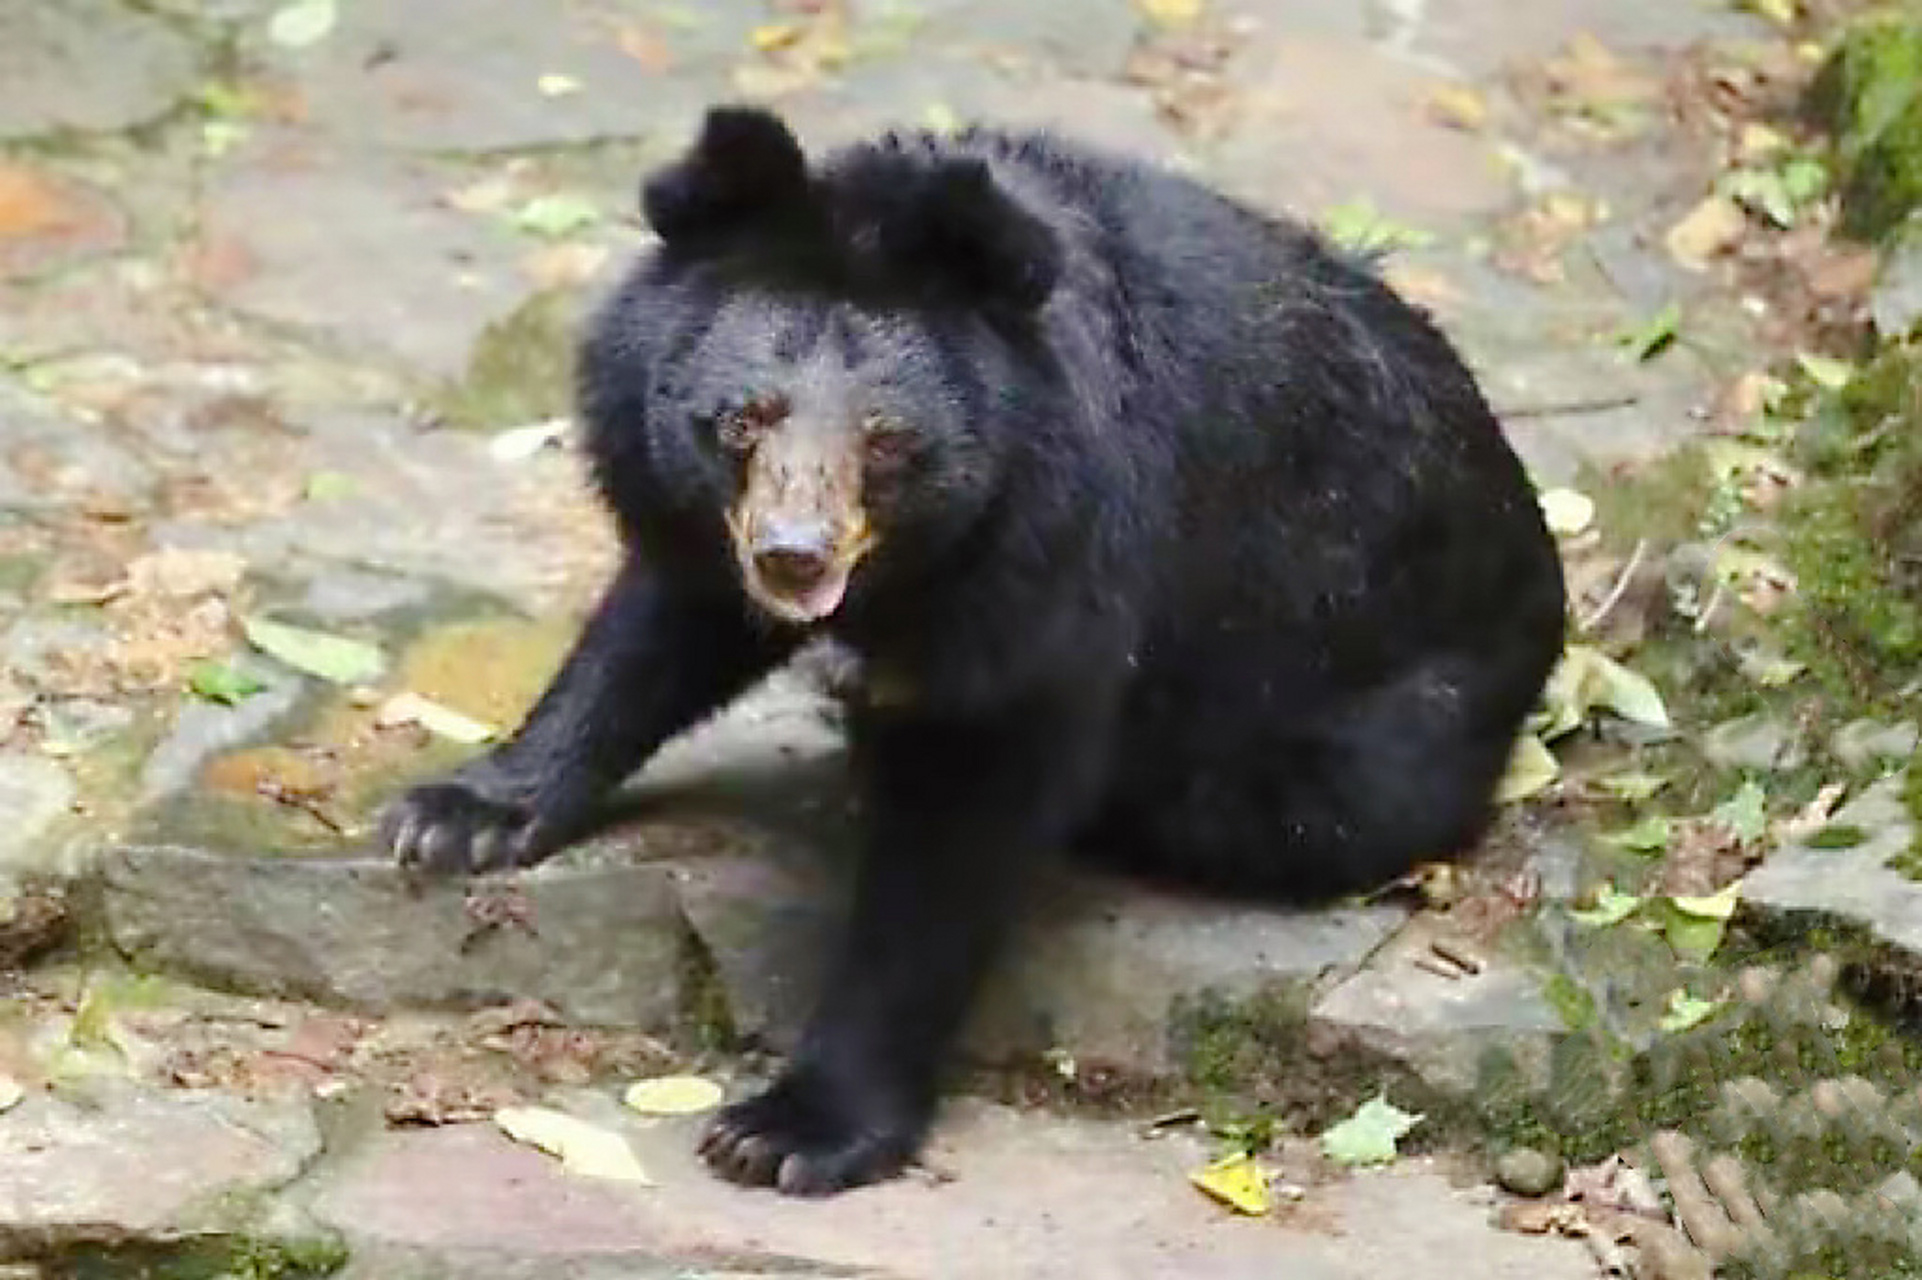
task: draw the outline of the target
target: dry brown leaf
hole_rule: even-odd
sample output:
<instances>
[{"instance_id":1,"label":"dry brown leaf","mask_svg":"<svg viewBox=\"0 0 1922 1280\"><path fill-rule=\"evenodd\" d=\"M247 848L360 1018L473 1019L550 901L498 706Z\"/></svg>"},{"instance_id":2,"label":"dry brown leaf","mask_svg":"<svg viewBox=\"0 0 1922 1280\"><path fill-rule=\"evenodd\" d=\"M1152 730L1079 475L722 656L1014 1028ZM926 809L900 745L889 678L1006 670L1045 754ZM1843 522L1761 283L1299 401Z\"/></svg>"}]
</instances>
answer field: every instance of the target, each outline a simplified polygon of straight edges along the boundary
<instances>
[{"instance_id":1,"label":"dry brown leaf","mask_svg":"<svg viewBox=\"0 0 1922 1280\"><path fill-rule=\"evenodd\" d=\"M128 585L138 596L184 599L210 594L227 594L238 586L246 568L246 561L240 556L230 552L172 547L165 547L136 558L128 567Z\"/></svg>"},{"instance_id":2,"label":"dry brown leaf","mask_svg":"<svg viewBox=\"0 0 1922 1280\"><path fill-rule=\"evenodd\" d=\"M613 41L619 50L651 73L663 73L671 69L674 59L670 48L665 40L651 28L633 24L619 26L615 33Z\"/></svg>"},{"instance_id":3,"label":"dry brown leaf","mask_svg":"<svg viewBox=\"0 0 1922 1280\"><path fill-rule=\"evenodd\" d=\"M78 229L84 221L83 215L63 186L39 170L15 164L0 164L0 239L22 239L61 234Z\"/></svg>"},{"instance_id":4,"label":"dry brown leaf","mask_svg":"<svg viewBox=\"0 0 1922 1280\"><path fill-rule=\"evenodd\" d=\"M1740 206L1725 196L1713 195L1702 201L1670 229L1666 238L1667 251L1678 264L1691 271L1705 270L1713 259L1736 245L1747 230L1747 218Z\"/></svg>"},{"instance_id":5,"label":"dry brown leaf","mask_svg":"<svg viewBox=\"0 0 1922 1280\"><path fill-rule=\"evenodd\" d=\"M1430 119L1445 126L1471 132L1478 132L1486 126L1490 114L1486 100L1479 91L1467 85L1459 84L1444 84L1431 89L1426 98L1426 112Z\"/></svg>"},{"instance_id":6,"label":"dry brown leaf","mask_svg":"<svg viewBox=\"0 0 1922 1280\"><path fill-rule=\"evenodd\" d=\"M1561 95L1575 104L1586 107L1609 107L1645 102L1657 96L1658 87L1652 78L1626 63L1591 33L1583 32L1572 38L1561 55L1548 61L1545 66L1551 85Z\"/></svg>"}]
</instances>

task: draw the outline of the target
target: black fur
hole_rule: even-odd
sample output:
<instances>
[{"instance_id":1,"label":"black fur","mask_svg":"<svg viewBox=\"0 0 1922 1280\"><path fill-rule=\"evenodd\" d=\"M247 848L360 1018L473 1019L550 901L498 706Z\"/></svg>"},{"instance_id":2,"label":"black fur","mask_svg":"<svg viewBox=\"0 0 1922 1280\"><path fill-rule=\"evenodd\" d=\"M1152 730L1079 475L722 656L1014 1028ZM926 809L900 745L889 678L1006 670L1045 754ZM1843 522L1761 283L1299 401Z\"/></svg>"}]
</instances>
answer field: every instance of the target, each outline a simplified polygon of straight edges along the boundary
<instances>
[{"instance_id":1,"label":"black fur","mask_svg":"<svg viewBox=\"0 0 1922 1280\"><path fill-rule=\"evenodd\" d=\"M723 520L736 477L712 426L745 396L778 389L797 415L881 413L908 430L868 471L865 500L880 537L823 628L854 649L889 694L853 707L850 740L872 823L849 936L802 1044L771 1091L723 1113L703 1147L723 1175L815 1194L890 1175L916 1150L935 1103L938 1066L1032 866L1059 848L1243 893L1316 898L1382 883L1416 861L1460 851L1481 833L1507 753L1561 646L1564 602L1558 560L1522 468L1444 336L1356 262L1183 179L1048 137L975 130L954 138L892 136L837 153L798 179L776 120L718 115L694 155L650 187L647 209L665 239L598 316L584 349L581 398L599 481L633 554L565 668L517 737L487 759L395 807L386 836L403 859L453 871L534 861L578 831L596 797L792 651L802 632L770 622L746 598Z\"/></svg>"}]
</instances>

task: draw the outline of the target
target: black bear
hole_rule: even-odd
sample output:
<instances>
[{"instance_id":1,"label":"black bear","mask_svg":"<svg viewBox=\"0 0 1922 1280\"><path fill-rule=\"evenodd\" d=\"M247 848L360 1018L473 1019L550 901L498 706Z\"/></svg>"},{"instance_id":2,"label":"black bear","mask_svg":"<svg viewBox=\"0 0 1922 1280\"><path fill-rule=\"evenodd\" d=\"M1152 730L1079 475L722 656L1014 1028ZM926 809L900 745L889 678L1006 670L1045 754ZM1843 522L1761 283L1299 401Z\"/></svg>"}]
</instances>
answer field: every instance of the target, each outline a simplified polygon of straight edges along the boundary
<instances>
[{"instance_id":1,"label":"black bear","mask_svg":"<svg viewBox=\"0 0 1922 1280\"><path fill-rule=\"evenodd\" d=\"M940 1065L1033 867L1058 850L1247 894L1312 899L1374 885L1478 838L1513 742L1561 648L1565 600L1558 557L1523 468L1449 341L1360 261L1186 179L1043 134L887 135L810 162L783 121L757 108L714 108L690 152L645 183L644 212L661 239L588 326L578 376L588 452L629 554L563 668L511 741L444 780L415 788L387 812L381 838L404 864L452 874L534 863L581 832L601 799L666 740L719 708L815 636L859 654L871 684L848 708L850 755L868 825L848 932L803 1037L771 1088L718 1114L701 1142L711 1168L741 1182L818 1195L892 1175L914 1156L935 1108Z\"/></svg>"}]
</instances>

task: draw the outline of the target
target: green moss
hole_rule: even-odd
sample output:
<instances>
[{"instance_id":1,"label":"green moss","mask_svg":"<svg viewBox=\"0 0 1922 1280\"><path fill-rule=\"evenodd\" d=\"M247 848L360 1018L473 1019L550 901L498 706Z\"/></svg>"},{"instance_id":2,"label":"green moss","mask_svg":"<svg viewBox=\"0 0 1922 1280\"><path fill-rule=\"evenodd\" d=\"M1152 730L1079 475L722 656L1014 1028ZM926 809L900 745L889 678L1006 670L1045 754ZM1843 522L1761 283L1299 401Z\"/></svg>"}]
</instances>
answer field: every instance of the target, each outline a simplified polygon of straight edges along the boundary
<instances>
[{"instance_id":1,"label":"green moss","mask_svg":"<svg viewBox=\"0 0 1922 1280\"><path fill-rule=\"evenodd\" d=\"M578 297L572 290L554 289L534 293L516 309L485 327L475 342L464 377L441 390L436 404L443 418L452 425L478 429L498 429L549 419L567 413L572 406Z\"/></svg>"},{"instance_id":2,"label":"green moss","mask_svg":"<svg viewBox=\"0 0 1922 1280\"><path fill-rule=\"evenodd\" d=\"M45 1280L318 1280L341 1271L349 1259L347 1248L337 1240L323 1237L285 1240L265 1240L225 1237L114 1246L85 1246L62 1252L60 1256L39 1260Z\"/></svg>"}]
</instances>

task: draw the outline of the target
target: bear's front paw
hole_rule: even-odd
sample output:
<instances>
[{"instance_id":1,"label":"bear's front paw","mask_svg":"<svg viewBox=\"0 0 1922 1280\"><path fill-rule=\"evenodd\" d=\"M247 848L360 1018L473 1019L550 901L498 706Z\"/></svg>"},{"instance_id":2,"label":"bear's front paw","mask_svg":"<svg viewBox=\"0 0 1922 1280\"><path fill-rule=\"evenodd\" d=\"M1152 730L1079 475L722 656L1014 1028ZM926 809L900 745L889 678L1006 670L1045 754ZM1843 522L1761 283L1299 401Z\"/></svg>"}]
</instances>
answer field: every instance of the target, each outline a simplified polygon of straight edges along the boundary
<instances>
[{"instance_id":1,"label":"bear's front paw","mask_svg":"<svg viewBox=\"0 0 1922 1280\"><path fill-rule=\"evenodd\" d=\"M790 1073L759 1095L723 1109L708 1127L700 1142L700 1153L716 1174L742 1184L774 1187L787 1195L822 1196L894 1176L913 1158L922 1126L880 1112L855 1089L833 1087L814 1077Z\"/></svg>"},{"instance_id":2,"label":"bear's front paw","mask_svg":"<svg viewBox=\"0 0 1922 1280\"><path fill-rule=\"evenodd\" d=\"M533 802L509 782L457 775L410 789L387 809L380 822L379 843L403 866L438 875L481 873L531 865L556 851L578 825L578 807Z\"/></svg>"}]
</instances>

